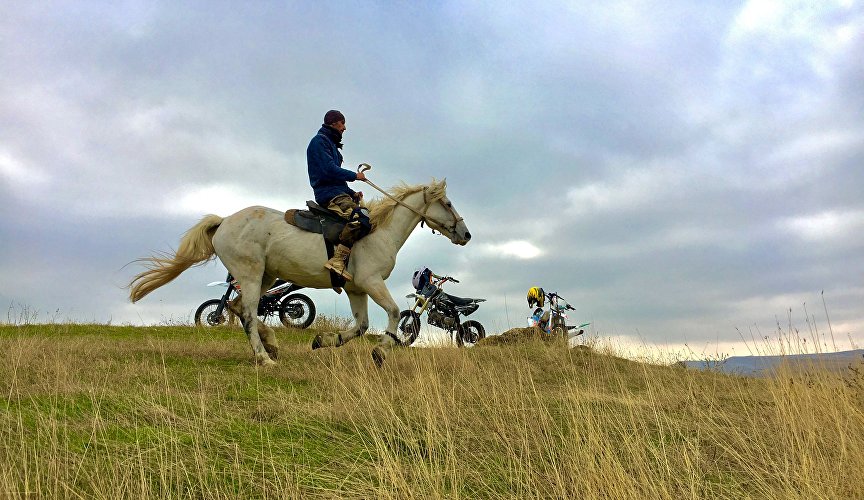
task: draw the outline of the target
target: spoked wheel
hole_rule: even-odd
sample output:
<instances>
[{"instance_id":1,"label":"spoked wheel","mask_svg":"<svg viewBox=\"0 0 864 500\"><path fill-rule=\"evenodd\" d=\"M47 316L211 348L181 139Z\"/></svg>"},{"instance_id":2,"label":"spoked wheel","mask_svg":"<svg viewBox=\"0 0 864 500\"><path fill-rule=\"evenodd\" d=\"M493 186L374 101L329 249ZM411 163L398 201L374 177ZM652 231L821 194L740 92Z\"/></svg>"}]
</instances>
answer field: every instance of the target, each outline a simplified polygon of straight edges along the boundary
<instances>
[{"instance_id":1,"label":"spoked wheel","mask_svg":"<svg viewBox=\"0 0 864 500\"><path fill-rule=\"evenodd\" d=\"M485 337L485 328L478 321L470 320L461 324L456 336L458 347L471 347Z\"/></svg>"},{"instance_id":2,"label":"spoked wheel","mask_svg":"<svg viewBox=\"0 0 864 500\"><path fill-rule=\"evenodd\" d=\"M554 316L551 321L551 334L560 337L564 338L568 338L568 331L563 318L559 316Z\"/></svg>"},{"instance_id":3,"label":"spoked wheel","mask_svg":"<svg viewBox=\"0 0 864 500\"><path fill-rule=\"evenodd\" d=\"M416 312L409 310L405 310L401 312L395 335L399 340L403 346L408 346L414 343L419 334L420 328L420 316Z\"/></svg>"},{"instance_id":4,"label":"spoked wheel","mask_svg":"<svg viewBox=\"0 0 864 500\"><path fill-rule=\"evenodd\" d=\"M316 313L316 309L314 303L309 297L302 294L290 294L281 303L279 309L279 318L283 325L287 327L301 329L307 328L313 323Z\"/></svg>"},{"instance_id":5,"label":"spoked wheel","mask_svg":"<svg viewBox=\"0 0 864 500\"><path fill-rule=\"evenodd\" d=\"M223 308L221 314L216 312L221 301L220 299L211 299L201 304L195 312L195 324L198 326L209 327L224 326L229 324L229 312L227 307Z\"/></svg>"},{"instance_id":6,"label":"spoked wheel","mask_svg":"<svg viewBox=\"0 0 864 500\"><path fill-rule=\"evenodd\" d=\"M283 326L280 320L280 316L274 312L263 315L258 315L258 320L266 325L271 328L277 328Z\"/></svg>"}]
</instances>

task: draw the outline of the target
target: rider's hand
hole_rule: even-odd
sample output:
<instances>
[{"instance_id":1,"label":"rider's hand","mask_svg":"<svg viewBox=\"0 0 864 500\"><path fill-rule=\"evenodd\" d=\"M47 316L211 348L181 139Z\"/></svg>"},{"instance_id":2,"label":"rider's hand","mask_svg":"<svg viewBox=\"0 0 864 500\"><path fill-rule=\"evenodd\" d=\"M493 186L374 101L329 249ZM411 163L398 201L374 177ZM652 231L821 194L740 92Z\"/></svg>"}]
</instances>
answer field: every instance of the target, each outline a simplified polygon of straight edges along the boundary
<instances>
[{"instance_id":1,"label":"rider's hand","mask_svg":"<svg viewBox=\"0 0 864 500\"><path fill-rule=\"evenodd\" d=\"M362 172L357 172L356 176L356 180L363 181L367 180L366 179L365 173L361 171Z\"/></svg>"}]
</instances>

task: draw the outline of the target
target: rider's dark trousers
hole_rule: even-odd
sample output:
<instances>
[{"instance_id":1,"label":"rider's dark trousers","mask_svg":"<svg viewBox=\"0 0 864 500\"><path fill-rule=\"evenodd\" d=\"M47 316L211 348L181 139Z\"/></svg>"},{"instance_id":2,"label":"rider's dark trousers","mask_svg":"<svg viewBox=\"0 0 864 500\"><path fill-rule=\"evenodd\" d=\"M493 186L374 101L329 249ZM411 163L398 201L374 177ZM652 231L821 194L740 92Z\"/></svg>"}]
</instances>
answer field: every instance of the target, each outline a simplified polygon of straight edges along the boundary
<instances>
[{"instance_id":1,"label":"rider's dark trousers","mask_svg":"<svg viewBox=\"0 0 864 500\"><path fill-rule=\"evenodd\" d=\"M367 216L361 211L358 203L349 194L344 194L334 197L329 203L327 208L339 215L348 222L340 234L340 243L350 248L357 241L369 233L371 229L371 225Z\"/></svg>"}]
</instances>

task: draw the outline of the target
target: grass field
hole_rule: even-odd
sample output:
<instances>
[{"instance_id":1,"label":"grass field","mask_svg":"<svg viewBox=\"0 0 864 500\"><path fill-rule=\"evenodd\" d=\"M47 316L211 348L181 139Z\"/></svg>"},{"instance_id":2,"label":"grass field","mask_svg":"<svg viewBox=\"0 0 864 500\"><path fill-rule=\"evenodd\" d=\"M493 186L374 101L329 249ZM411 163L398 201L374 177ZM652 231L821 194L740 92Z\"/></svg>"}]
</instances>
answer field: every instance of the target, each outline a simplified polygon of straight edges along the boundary
<instances>
[{"instance_id":1,"label":"grass field","mask_svg":"<svg viewBox=\"0 0 864 500\"><path fill-rule=\"evenodd\" d=\"M187 326L135 327L65 324L0 326L0 498L700 498L864 498L864 369L796 374L769 379L740 378L629 361L597 347L573 349L537 342L459 350L454 348L401 349L391 353L383 369L375 369L370 357L371 344L362 339L337 349L309 350L314 331L278 331L282 346L278 366L265 369L252 365L250 348L241 330L207 330Z\"/></svg>"}]
</instances>

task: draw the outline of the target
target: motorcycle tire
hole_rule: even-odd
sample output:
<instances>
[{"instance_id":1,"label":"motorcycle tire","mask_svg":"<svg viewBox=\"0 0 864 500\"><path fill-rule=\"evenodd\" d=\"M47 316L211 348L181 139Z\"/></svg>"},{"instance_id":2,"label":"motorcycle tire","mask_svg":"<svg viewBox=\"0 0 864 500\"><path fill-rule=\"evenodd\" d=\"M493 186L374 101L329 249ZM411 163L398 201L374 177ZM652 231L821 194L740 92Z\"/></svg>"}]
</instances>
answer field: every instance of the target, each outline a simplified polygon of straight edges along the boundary
<instances>
[{"instance_id":1,"label":"motorcycle tire","mask_svg":"<svg viewBox=\"0 0 864 500\"><path fill-rule=\"evenodd\" d=\"M302 294L290 294L281 301L278 312L281 323L286 327L300 329L307 329L313 322L316 315L316 308L313 301L307 296Z\"/></svg>"},{"instance_id":2,"label":"motorcycle tire","mask_svg":"<svg viewBox=\"0 0 864 500\"><path fill-rule=\"evenodd\" d=\"M460 324L456 337L458 347L471 347L485 337L485 329L480 322L470 320Z\"/></svg>"},{"instance_id":3,"label":"motorcycle tire","mask_svg":"<svg viewBox=\"0 0 864 500\"><path fill-rule=\"evenodd\" d=\"M549 329L550 333L558 337L567 338L567 326L564 322L564 318L560 316L553 316Z\"/></svg>"},{"instance_id":4,"label":"motorcycle tire","mask_svg":"<svg viewBox=\"0 0 864 500\"><path fill-rule=\"evenodd\" d=\"M229 324L229 312L227 308L223 308L221 315L217 315L216 312L221 301L220 299L211 299L201 304L197 309L194 317L195 325L205 327L225 326Z\"/></svg>"},{"instance_id":5,"label":"motorcycle tire","mask_svg":"<svg viewBox=\"0 0 864 500\"><path fill-rule=\"evenodd\" d=\"M409 310L405 310L400 313L399 320L395 334L403 346L409 346L415 342L419 335L420 327L420 316L416 312Z\"/></svg>"},{"instance_id":6,"label":"motorcycle tire","mask_svg":"<svg viewBox=\"0 0 864 500\"><path fill-rule=\"evenodd\" d=\"M554 316L551 321L551 326L550 330L552 335L564 338L568 338L568 331L563 318L559 316Z\"/></svg>"}]
</instances>

